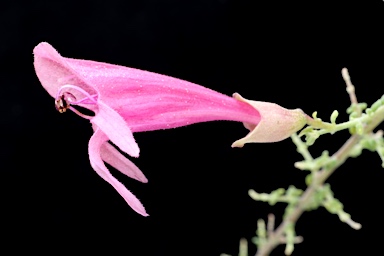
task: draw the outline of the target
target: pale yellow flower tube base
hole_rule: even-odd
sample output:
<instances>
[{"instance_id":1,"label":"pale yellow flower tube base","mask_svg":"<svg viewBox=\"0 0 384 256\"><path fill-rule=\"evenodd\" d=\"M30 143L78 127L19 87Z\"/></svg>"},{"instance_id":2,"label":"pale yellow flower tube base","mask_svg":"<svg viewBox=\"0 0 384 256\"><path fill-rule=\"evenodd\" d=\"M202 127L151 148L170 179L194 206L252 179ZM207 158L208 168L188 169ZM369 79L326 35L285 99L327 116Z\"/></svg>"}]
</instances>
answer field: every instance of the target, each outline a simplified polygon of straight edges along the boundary
<instances>
[{"instance_id":1,"label":"pale yellow flower tube base","mask_svg":"<svg viewBox=\"0 0 384 256\"><path fill-rule=\"evenodd\" d=\"M243 138L236 141L232 144L232 147L243 147L245 143L256 143L277 142L285 139L305 126L306 122L306 114L300 109L288 110L274 103L255 101L244 99L240 94L236 93L232 96L238 100L249 104L255 108L260 113L261 119L257 125L245 123L242 124L251 131Z\"/></svg>"}]
</instances>

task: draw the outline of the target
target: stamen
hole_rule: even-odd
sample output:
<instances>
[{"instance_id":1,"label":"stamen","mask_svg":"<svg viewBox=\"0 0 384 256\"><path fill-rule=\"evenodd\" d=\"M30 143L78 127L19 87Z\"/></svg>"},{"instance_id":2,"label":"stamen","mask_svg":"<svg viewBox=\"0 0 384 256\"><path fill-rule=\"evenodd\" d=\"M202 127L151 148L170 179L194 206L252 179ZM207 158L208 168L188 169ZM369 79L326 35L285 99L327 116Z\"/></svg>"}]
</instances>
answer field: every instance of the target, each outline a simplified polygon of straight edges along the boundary
<instances>
[{"instance_id":1,"label":"stamen","mask_svg":"<svg viewBox=\"0 0 384 256\"><path fill-rule=\"evenodd\" d=\"M62 91L62 90L67 88L76 90L80 92L86 96L85 98L80 101L88 99L90 100L95 104L97 104L97 101L93 98L98 95L95 95L91 96L90 94L81 88L77 86L71 85L67 84L69 85L65 85L60 88L56 96L56 99L59 98L60 94ZM76 103L73 104L77 104L77 101Z\"/></svg>"},{"instance_id":2,"label":"stamen","mask_svg":"<svg viewBox=\"0 0 384 256\"><path fill-rule=\"evenodd\" d=\"M65 85L61 87L57 93L55 101L55 107L60 113L64 113L68 109L72 110L74 112L78 115L84 118L89 119L93 118L93 116L86 115L82 113L70 105L87 104L98 104L97 101L97 94L91 95L80 87L72 85ZM75 90L85 95L86 96L82 99L77 101L74 95L68 92L66 92L62 93L63 90L68 88Z\"/></svg>"},{"instance_id":3,"label":"stamen","mask_svg":"<svg viewBox=\"0 0 384 256\"><path fill-rule=\"evenodd\" d=\"M87 101L89 102L86 101L90 99L88 98L84 98L76 102L73 103L76 104L81 104L79 103L84 104L95 104L95 98L97 98L97 94L93 94L95 95L90 95L90 97L94 98L90 100L92 101L91 102Z\"/></svg>"},{"instance_id":4,"label":"stamen","mask_svg":"<svg viewBox=\"0 0 384 256\"><path fill-rule=\"evenodd\" d=\"M90 119L89 120L93 118L93 116L86 115L81 113L81 112L76 109L72 107L69 107L70 111L71 110L78 115L86 119Z\"/></svg>"},{"instance_id":5,"label":"stamen","mask_svg":"<svg viewBox=\"0 0 384 256\"><path fill-rule=\"evenodd\" d=\"M57 110L61 113L67 112L65 111L70 108L70 104L76 100L76 99L72 94L68 92L65 92L55 100L55 106L56 110Z\"/></svg>"}]
</instances>

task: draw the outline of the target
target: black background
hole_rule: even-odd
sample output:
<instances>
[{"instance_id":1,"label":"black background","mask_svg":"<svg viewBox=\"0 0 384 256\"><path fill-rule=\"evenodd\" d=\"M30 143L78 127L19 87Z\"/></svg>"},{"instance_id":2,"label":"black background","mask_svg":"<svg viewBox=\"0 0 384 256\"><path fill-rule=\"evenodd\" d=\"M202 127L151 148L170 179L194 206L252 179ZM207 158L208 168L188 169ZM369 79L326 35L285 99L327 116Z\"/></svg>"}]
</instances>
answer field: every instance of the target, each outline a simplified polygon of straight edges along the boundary
<instances>
[{"instance_id":1,"label":"black background","mask_svg":"<svg viewBox=\"0 0 384 256\"><path fill-rule=\"evenodd\" d=\"M133 160L147 176L149 184L142 184L111 170L141 201L150 215L145 218L134 212L114 190L95 173L89 164L87 146L92 131L88 121L73 114L58 114L53 105L53 100L41 86L34 72L32 49L41 41L49 42L65 57L94 60L143 69L176 77L200 84L228 95L237 92L250 99L274 102L287 108L301 108L308 114L318 110L320 118L327 119L335 108L340 110L339 122L347 120L345 110L350 103L340 72L344 66L349 69L359 100L372 103L382 95L384 78L384 3L380 1L264 1L226 0L164 1L43 1L4 1L0 5L0 46L1 162L1 216L0 220L1 250L54 255L65 250L87 254L100 251L105 255L218 255L223 252L237 255L238 239L254 237L257 219L273 211L281 221L284 205L271 206L251 200L246 193L251 187L260 192L269 192L280 187L287 188L291 183L303 189L305 174L293 168L293 163L301 159L290 139L275 144L249 144L241 149L231 149L230 144L247 133L242 124L234 122L209 122L170 130L136 133L135 137L141 149L140 157ZM371 254L382 249L384 223L382 210L384 174L379 157L368 151L361 158L348 160L329 180L337 198L341 199L352 218L364 226L359 232L353 230L323 209L304 214L297 224L297 234L304 236L304 243L297 246L294 255L330 255ZM345 133L323 136L312 149L314 157L327 148L333 154L349 136ZM283 255L283 247L279 247L272 255ZM255 247L251 244L250 255L254 255Z\"/></svg>"}]
</instances>

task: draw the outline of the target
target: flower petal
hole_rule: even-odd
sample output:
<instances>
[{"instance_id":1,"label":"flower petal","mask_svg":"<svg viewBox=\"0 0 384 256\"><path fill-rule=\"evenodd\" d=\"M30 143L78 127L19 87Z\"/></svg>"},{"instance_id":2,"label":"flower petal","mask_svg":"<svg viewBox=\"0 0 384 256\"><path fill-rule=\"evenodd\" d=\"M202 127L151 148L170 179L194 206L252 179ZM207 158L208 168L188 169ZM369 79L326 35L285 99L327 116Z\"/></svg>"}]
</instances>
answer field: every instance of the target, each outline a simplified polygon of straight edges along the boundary
<instances>
[{"instance_id":1,"label":"flower petal","mask_svg":"<svg viewBox=\"0 0 384 256\"><path fill-rule=\"evenodd\" d=\"M228 96L190 82L175 78L142 70L93 61L68 58L62 57L49 43L41 43L34 48L36 74L46 90L54 97L60 87L66 84L78 86L92 95L97 94L97 98L116 111L128 124L132 132L139 132L174 128L196 123L219 120L237 121L258 124L260 117L259 111L248 104L236 100ZM78 99L84 97L74 90L67 90ZM95 111L93 104L84 104L79 106Z\"/></svg>"},{"instance_id":2,"label":"flower petal","mask_svg":"<svg viewBox=\"0 0 384 256\"><path fill-rule=\"evenodd\" d=\"M71 84L79 86L84 90L91 94L96 94L98 89L88 84L76 70L72 68L58 52L49 44L44 41L34 48L34 64L36 73L40 81L43 86L54 99L60 87L66 84ZM75 90L67 90L72 94L78 99L80 99L84 96Z\"/></svg>"},{"instance_id":3,"label":"flower petal","mask_svg":"<svg viewBox=\"0 0 384 256\"><path fill-rule=\"evenodd\" d=\"M99 100L98 103L98 110L95 116L91 120L92 123L96 125L99 129L103 131L111 141L123 151L132 156L137 157L139 156L139 148L137 144L134 139L133 135L130 129L122 117L115 111Z\"/></svg>"},{"instance_id":4,"label":"flower petal","mask_svg":"<svg viewBox=\"0 0 384 256\"><path fill-rule=\"evenodd\" d=\"M148 216L143 206L137 198L121 183L117 179L113 177L104 164L103 160L101 158L100 153L102 145L105 144L108 138L100 129L97 129L90 139L89 144L89 156L91 165L96 172L106 181L114 187L119 194L123 197L130 207L138 213L144 216Z\"/></svg>"},{"instance_id":5,"label":"flower petal","mask_svg":"<svg viewBox=\"0 0 384 256\"><path fill-rule=\"evenodd\" d=\"M108 143L104 143L101 147L100 155L101 155L102 160L106 162L122 173L132 178L142 182L145 183L149 182L145 176L138 167L123 155L114 147L110 144Z\"/></svg>"},{"instance_id":6,"label":"flower petal","mask_svg":"<svg viewBox=\"0 0 384 256\"><path fill-rule=\"evenodd\" d=\"M246 143L275 142L283 140L299 130L306 124L306 114L300 109L288 110L274 103L254 101L248 100L244 98L239 94L235 92L234 98L240 101L245 102L252 106L259 111L261 118L260 122L256 125L244 123L244 126L251 131L243 138L234 142L231 147L242 147Z\"/></svg>"}]
</instances>

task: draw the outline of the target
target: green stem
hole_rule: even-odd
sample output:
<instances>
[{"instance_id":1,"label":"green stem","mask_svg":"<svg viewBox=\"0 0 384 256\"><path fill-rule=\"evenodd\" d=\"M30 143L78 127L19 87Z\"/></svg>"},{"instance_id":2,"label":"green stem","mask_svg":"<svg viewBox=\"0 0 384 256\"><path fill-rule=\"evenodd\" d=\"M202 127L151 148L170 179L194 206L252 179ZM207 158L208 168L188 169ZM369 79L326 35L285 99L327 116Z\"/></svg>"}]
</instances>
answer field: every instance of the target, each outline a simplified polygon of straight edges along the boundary
<instances>
[{"instance_id":1,"label":"green stem","mask_svg":"<svg viewBox=\"0 0 384 256\"><path fill-rule=\"evenodd\" d=\"M307 117L307 124L315 128L321 129L323 129L319 131L319 135L323 135L328 133L332 133L353 127L360 123L365 123L371 120L373 118L369 115L366 114L362 115L362 116L346 122L338 124L333 124L316 120L309 117Z\"/></svg>"},{"instance_id":2,"label":"green stem","mask_svg":"<svg viewBox=\"0 0 384 256\"><path fill-rule=\"evenodd\" d=\"M293 211L290 212L276 230L270 234L264 244L257 250L256 256L267 256L275 247L279 245L281 240L283 237L286 230L290 223L296 223L297 221L304 212L315 194L317 188L323 184L337 168L343 164L348 158L353 147L361 140L361 136L356 134L350 137L344 144L332 157L337 160L335 165L332 168L324 169L314 173L313 181L300 198ZM370 117L370 121L364 129L364 133L371 133L380 123L384 121L384 106L382 106Z\"/></svg>"},{"instance_id":3,"label":"green stem","mask_svg":"<svg viewBox=\"0 0 384 256\"><path fill-rule=\"evenodd\" d=\"M309 151L308 152L308 147L299 137L295 132L293 135L291 135L292 140L296 146L297 147L297 151L301 154L306 161L312 161L313 159L313 158Z\"/></svg>"}]
</instances>

